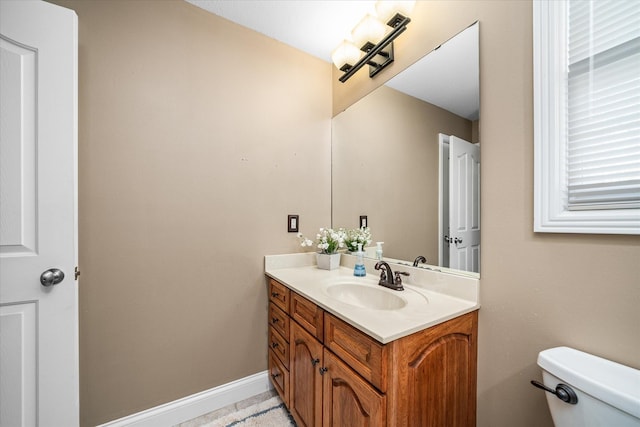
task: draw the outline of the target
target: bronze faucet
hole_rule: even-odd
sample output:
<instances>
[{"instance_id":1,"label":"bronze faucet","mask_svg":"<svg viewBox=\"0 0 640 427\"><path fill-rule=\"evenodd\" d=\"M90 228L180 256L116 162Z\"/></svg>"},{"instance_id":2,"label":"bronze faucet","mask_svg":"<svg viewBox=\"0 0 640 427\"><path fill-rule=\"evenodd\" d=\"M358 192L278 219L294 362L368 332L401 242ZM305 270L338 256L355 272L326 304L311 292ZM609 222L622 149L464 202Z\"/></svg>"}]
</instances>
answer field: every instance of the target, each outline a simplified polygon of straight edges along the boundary
<instances>
[{"instance_id":1,"label":"bronze faucet","mask_svg":"<svg viewBox=\"0 0 640 427\"><path fill-rule=\"evenodd\" d=\"M401 291L405 289L402 285L402 280L401 275L409 276L409 273L396 271L395 275L388 263L384 261L378 261L375 266L375 270L381 270L380 279L378 285L386 287L394 290Z\"/></svg>"},{"instance_id":2,"label":"bronze faucet","mask_svg":"<svg viewBox=\"0 0 640 427\"><path fill-rule=\"evenodd\" d=\"M425 257L423 256L417 256L413 263L413 267L417 267L419 262L423 263L426 263L427 261Z\"/></svg>"}]
</instances>

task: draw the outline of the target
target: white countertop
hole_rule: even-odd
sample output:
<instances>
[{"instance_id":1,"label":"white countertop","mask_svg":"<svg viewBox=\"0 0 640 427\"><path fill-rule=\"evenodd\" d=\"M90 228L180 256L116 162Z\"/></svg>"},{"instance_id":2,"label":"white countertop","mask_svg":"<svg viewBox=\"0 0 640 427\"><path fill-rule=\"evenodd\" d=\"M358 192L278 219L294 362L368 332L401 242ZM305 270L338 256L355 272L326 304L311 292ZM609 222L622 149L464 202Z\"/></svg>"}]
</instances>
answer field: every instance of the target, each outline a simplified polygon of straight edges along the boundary
<instances>
[{"instance_id":1,"label":"white countertop","mask_svg":"<svg viewBox=\"0 0 640 427\"><path fill-rule=\"evenodd\" d=\"M286 285L292 290L314 302L325 310L355 327L383 344L387 343L475 310L479 308L478 291L479 283L478 279L415 268L399 264L389 263L392 269L408 272L412 275L403 280L405 291L395 291L378 285L379 272L374 270L375 260L365 259L367 277L353 277L354 256L342 255L341 267L335 270L320 270L315 266L315 253L303 254L265 256L265 273L270 277ZM377 309L360 307L345 299L339 299L329 295L327 290L330 286L347 282L356 284L356 291L360 286L374 288L374 294L383 296L388 292L390 300L402 299L405 304L402 308L390 309Z\"/></svg>"}]
</instances>

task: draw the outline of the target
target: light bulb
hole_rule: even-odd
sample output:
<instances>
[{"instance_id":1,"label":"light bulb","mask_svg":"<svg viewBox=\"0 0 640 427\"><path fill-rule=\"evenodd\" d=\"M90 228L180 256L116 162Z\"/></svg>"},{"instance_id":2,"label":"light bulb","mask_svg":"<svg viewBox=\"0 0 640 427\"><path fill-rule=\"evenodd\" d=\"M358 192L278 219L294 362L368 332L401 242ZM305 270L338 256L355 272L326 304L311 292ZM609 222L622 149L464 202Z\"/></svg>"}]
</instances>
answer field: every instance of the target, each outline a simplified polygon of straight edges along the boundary
<instances>
[{"instance_id":1,"label":"light bulb","mask_svg":"<svg viewBox=\"0 0 640 427\"><path fill-rule=\"evenodd\" d=\"M351 35L355 45L361 48L368 44L368 42L374 45L378 43L384 36L387 29L383 23L371 14L367 14L354 28Z\"/></svg>"},{"instance_id":2,"label":"light bulb","mask_svg":"<svg viewBox=\"0 0 640 427\"><path fill-rule=\"evenodd\" d=\"M352 43L345 39L332 53L331 57L333 62L337 68L342 70L346 65L351 66L355 65L359 60L361 55L361 51Z\"/></svg>"}]
</instances>

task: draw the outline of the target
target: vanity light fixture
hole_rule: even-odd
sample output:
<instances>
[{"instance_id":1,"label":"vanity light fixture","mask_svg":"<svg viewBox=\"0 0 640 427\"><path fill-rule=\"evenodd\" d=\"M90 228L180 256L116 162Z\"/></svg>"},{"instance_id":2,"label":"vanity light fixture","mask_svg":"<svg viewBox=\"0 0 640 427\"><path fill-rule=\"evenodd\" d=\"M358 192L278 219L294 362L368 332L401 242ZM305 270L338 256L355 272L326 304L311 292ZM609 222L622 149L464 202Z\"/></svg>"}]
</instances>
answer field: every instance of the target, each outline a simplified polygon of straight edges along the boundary
<instances>
[{"instance_id":1,"label":"vanity light fixture","mask_svg":"<svg viewBox=\"0 0 640 427\"><path fill-rule=\"evenodd\" d=\"M352 41L346 40L337 47L332 54L332 59L336 67L345 73L338 79L343 83L365 65L369 64L369 76L373 77L388 65L394 61L393 41L404 31L411 20L408 16L412 11L415 1L401 1L379 0L375 4L376 14L368 14L354 28L351 34Z\"/></svg>"}]
</instances>

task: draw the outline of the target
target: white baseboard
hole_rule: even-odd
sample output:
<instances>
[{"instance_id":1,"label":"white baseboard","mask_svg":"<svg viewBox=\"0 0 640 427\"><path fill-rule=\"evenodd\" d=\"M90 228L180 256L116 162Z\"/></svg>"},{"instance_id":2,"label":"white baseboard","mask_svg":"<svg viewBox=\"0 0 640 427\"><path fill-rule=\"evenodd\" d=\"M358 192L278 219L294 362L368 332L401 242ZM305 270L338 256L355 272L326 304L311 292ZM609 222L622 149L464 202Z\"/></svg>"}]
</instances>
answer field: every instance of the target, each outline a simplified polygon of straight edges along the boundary
<instances>
[{"instance_id":1,"label":"white baseboard","mask_svg":"<svg viewBox=\"0 0 640 427\"><path fill-rule=\"evenodd\" d=\"M189 396L134 414L103 424L97 427L149 427L172 426L197 417L270 390L272 386L268 378L268 371L265 371Z\"/></svg>"}]
</instances>

